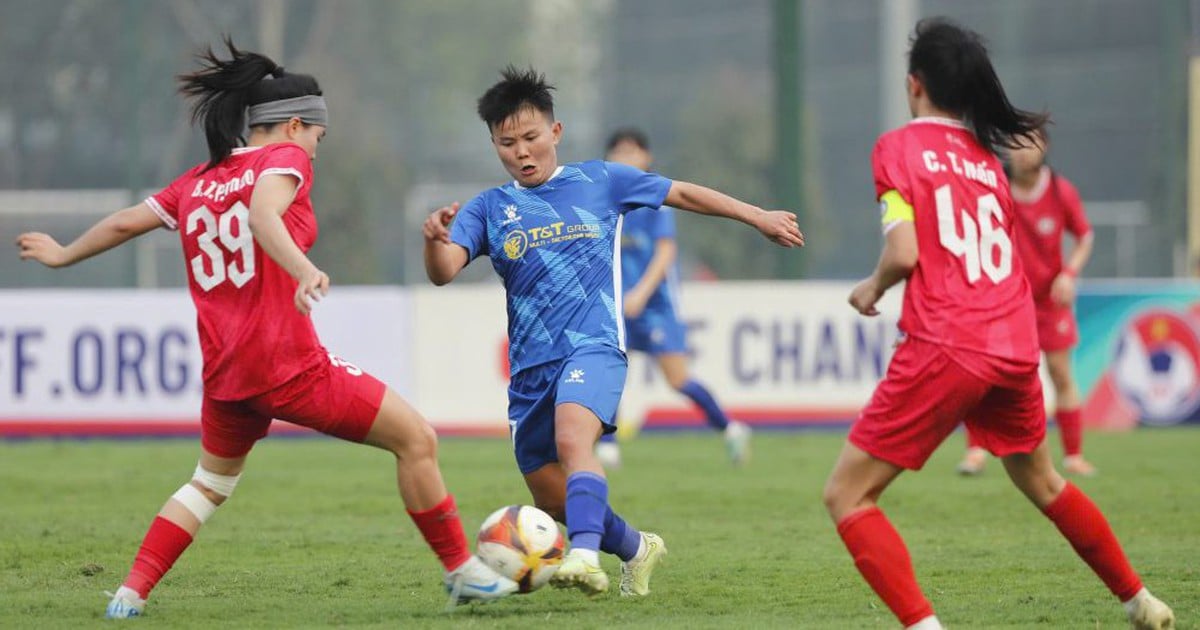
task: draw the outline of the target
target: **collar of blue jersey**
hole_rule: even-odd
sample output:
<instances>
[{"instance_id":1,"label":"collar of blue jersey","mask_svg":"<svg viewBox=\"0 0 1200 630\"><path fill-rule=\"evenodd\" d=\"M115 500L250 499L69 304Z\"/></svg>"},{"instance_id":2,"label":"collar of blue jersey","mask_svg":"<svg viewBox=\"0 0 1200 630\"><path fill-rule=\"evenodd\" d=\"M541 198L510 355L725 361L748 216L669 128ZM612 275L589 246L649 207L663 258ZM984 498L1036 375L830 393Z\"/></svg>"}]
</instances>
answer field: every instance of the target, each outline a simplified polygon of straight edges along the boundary
<instances>
[{"instance_id":1,"label":"collar of blue jersey","mask_svg":"<svg viewBox=\"0 0 1200 630\"><path fill-rule=\"evenodd\" d=\"M548 179L543 184L552 180L556 177L560 175L564 168L564 165L559 165ZM514 187L518 189L528 189L515 180L513 180Z\"/></svg>"}]
</instances>

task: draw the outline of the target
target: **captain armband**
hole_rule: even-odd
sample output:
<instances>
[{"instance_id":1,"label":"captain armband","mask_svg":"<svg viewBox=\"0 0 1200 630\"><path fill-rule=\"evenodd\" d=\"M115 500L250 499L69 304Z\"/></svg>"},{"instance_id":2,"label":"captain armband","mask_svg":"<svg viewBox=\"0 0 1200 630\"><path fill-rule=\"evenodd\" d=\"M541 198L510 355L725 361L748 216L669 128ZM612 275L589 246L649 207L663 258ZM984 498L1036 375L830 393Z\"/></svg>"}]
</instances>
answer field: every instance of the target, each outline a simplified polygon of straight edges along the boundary
<instances>
[{"instance_id":1,"label":"captain armband","mask_svg":"<svg viewBox=\"0 0 1200 630\"><path fill-rule=\"evenodd\" d=\"M879 196L882 228L885 234L903 221L914 222L914 209L901 195L898 190L892 189Z\"/></svg>"}]
</instances>

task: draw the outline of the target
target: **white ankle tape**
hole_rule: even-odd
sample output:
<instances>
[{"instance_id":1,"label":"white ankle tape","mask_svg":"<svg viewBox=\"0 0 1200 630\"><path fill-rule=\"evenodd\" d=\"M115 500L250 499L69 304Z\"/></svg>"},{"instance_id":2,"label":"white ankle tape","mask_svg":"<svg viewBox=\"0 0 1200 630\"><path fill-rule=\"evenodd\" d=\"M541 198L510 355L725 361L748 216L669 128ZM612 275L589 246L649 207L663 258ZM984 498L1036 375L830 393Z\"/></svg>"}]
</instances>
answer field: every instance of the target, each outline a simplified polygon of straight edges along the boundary
<instances>
[{"instance_id":1,"label":"white ankle tape","mask_svg":"<svg viewBox=\"0 0 1200 630\"><path fill-rule=\"evenodd\" d=\"M218 506L214 503L202 492L189 482L183 486L172 495L172 498L180 503L198 519L202 524L208 520L216 510Z\"/></svg>"},{"instance_id":2,"label":"white ankle tape","mask_svg":"<svg viewBox=\"0 0 1200 630\"><path fill-rule=\"evenodd\" d=\"M208 471L197 465L192 480L198 482L205 487L224 497L229 497L233 492L238 483L241 475L221 475Z\"/></svg>"}]
</instances>

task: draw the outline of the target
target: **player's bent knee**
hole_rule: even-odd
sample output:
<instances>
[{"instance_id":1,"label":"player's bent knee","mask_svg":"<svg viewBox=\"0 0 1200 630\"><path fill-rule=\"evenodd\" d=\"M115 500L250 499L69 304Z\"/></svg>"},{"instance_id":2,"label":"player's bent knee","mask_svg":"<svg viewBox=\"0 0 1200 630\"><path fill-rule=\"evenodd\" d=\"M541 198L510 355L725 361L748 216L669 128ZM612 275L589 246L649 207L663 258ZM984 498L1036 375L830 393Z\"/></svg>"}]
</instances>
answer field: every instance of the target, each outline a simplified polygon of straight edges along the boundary
<instances>
[{"instance_id":1,"label":"player's bent knee","mask_svg":"<svg viewBox=\"0 0 1200 630\"><path fill-rule=\"evenodd\" d=\"M409 430L404 431L402 436L391 445L391 450L398 458L408 461L436 458L438 440L435 430L423 418L418 418L414 426Z\"/></svg>"},{"instance_id":2,"label":"player's bent knee","mask_svg":"<svg viewBox=\"0 0 1200 630\"><path fill-rule=\"evenodd\" d=\"M1066 481L1053 467L1048 461L1042 462L1037 458L1022 454L1006 457L1004 462L1010 471L1010 477L1019 490L1032 502L1039 508L1043 509L1055 500L1065 487Z\"/></svg>"},{"instance_id":3,"label":"player's bent knee","mask_svg":"<svg viewBox=\"0 0 1200 630\"><path fill-rule=\"evenodd\" d=\"M844 492L842 488L842 484L838 483L835 478L831 477L826 483L822 492L822 501L830 515L834 515L840 505L845 502Z\"/></svg>"},{"instance_id":4,"label":"player's bent knee","mask_svg":"<svg viewBox=\"0 0 1200 630\"><path fill-rule=\"evenodd\" d=\"M828 513L836 521L842 513L846 511L844 507L846 503L845 497L836 490L836 486L832 484L827 484L823 492L822 499L824 505Z\"/></svg>"},{"instance_id":5,"label":"player's bent knee","mask_svg":"<svg viewBox=\"0 0 1200 630\"><path fill-rule=\"evenodd\" d=\"M851 484L843 483L834 478L830 478L823 489L822 500L830 517L837 522L855 511L874 505L874 497Z\"/></svg>"},{"instance_id":6,"label":"player's bent knee","mask_svg":"<svg viewBox=\"0 0 1200 630\"><path fill-rule=\"evenodd\" d=\"M197 518L201 524L207 521L221 504L232 494L237 485L241 475L222 475L209 471L198 465L195 470L192 479L172 495L173 499L182 505Z\"/></svg>"}]
</instances>

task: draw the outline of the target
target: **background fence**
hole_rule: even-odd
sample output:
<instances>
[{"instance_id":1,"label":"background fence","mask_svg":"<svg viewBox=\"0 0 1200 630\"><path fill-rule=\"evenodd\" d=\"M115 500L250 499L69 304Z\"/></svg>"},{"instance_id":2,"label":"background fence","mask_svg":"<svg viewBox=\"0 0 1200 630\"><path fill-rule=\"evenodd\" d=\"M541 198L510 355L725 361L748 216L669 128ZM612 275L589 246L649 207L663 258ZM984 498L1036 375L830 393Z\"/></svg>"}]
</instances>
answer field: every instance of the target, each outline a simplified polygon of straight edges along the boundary
<instances>
[{"instance_id":1,"label":"background fence","mask_svg":"<svg viewBox=\"0 0 1200 630\"><path fill-rule=\"evenodd\" d=\"M439 203L460 199L505 179L473 103L506 63L535 65L557 85L558 114L566 129L559 156L565 161L598 157L611 128L635 124L648 130L661 173L708 184L757 203L798 209L811 244L801 253L760 248L757 234L723 222L691 216L679 221L686 274L733 279L848 278L868 272L877 254L878 231L867 157L877 134L903 121L903 52L916 17L947 14L988 36L999 72L1016 104L1054 113L1052 162L1077 184L1097 224L1097 250L1086 276L1187 276L1187 67L1195 3L1185 0L1008 0L491 0L357 0L166 0L8 0L0 5L0 200L0 238L36 227L69 240L99 216L153 191L205 156L203 138L189 123L171 77L192 67L190 55L229 32L241 46L263 50L293 70L316 74L329 98L332 122L317 165L316 203L322 231L314 256L338 283L421 283L419 221ZM66 271L49 272L0 255L0 286L180 286L184 278L173 236L162 232L141 244Z\"/></svg>"}]
</instances>

